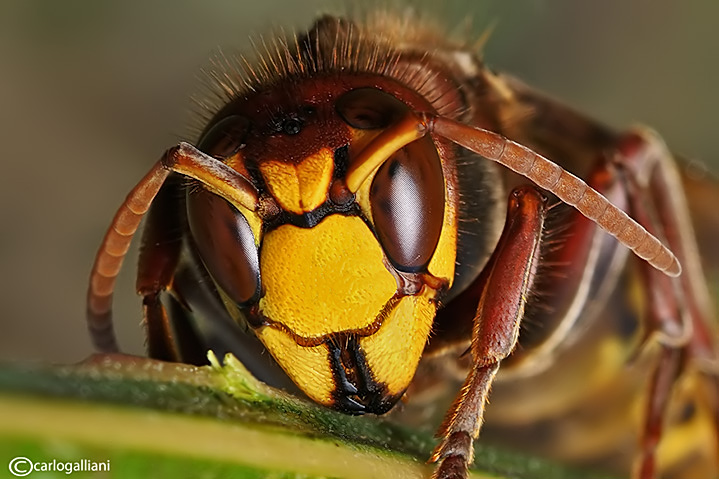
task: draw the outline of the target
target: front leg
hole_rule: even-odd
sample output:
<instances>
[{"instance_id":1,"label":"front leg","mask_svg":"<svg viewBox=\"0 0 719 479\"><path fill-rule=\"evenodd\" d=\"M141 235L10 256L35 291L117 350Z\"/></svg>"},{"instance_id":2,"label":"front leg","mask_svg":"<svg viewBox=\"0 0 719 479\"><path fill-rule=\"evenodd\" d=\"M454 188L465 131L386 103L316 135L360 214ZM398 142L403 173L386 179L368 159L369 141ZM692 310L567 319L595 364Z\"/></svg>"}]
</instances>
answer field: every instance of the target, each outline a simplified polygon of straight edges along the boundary
<instances>
[{"instance_id":1,"label":"front leg","mask_svg":"<svg viewBox=\"0 0 719 479\"><path fill-rule=\"evenodd\" d=\"M546 199L534 188L529 186L516 189L510 195L505 227L495 251L481 274L480 300L474 320L471 347L472 365L468 376L437 434L442 439L429 461L440 463L433 477L437 479L466 478L468 466L473 460L473 442L478 436L489 391L501 361L509 355L516 345L525 306L536 268L546 208Z\"/></svg>"}]
</instances>

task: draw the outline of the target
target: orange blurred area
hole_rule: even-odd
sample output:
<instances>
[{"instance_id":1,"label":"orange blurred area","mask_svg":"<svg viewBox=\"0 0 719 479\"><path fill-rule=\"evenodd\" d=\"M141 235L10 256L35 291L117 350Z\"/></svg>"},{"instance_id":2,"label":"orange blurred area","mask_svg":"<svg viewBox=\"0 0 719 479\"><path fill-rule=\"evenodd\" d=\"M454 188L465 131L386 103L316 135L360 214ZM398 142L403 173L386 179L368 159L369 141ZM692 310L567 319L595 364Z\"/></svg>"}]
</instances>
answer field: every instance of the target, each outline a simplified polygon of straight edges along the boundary
<instances>
[{"instance_id":1,"label":"orange blurred area","mask_svg":"<svg viewBox=\"0 0 719 479\"><path fill-rule=\"evenodd\" d=\"M199 72L216 46L242 51L249 49L248 34L268 32L273 25L284 25L288 31L306 28L325 2L262 1L155 2L29 1L4 1L0 7L0 137L2 141L2 186L0 190L0 358L74 363L92 352L84 321L84 304L87 279L95 251L115 210L132 186L167 148L188 137L190 97L197 89ZM451 1L452 11L445 12L450 26L462 26L464 16L473 15L475 33L495 24L484 58L494 69L507 71L610 124L620 127L642 122L657 129L676 152L708 162L719 172L719 146L713 130L719 105L719 69L715 49L719 42L719 2L658 0L611 0L603 2L577 2L571 0ZM142 352L140 301L133 293L135 257L132 253L120 280L115 308L120 342L127 352Z\"/></svg>"}]
</instances>

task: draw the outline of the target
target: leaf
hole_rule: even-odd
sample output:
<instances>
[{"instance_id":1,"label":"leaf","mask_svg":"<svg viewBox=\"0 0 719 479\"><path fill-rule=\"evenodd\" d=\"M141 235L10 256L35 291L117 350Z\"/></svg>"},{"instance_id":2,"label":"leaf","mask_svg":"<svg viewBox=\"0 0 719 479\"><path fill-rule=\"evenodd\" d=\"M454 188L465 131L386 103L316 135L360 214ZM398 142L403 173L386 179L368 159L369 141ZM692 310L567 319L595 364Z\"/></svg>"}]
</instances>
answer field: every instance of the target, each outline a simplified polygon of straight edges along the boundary
<instances>
[{"instance_id":1,"label":"leaf","mask_svg":"<svg viewBox=\"0 0 719 479\"><path fill-rule=\"evenodd\" d=\"M65 367L0 366L0 451L2 458L26 457L37 463L55 461L53 477L67 477L59 468L90 466L90 461L109 464L110 473L75 472L72 477L155 478L382 478L430 478L432 466L425 463L435 441L429 436L377 418L346 416L289 395L257 381L231 354L226 357L223 365L210 353L211 366L197 367L120 355L95 356L80 365ZM472 478L537 478L546 479L603 477L569 470L547 462L506 453L479 445Z\"/></svg>"}]
</instances>

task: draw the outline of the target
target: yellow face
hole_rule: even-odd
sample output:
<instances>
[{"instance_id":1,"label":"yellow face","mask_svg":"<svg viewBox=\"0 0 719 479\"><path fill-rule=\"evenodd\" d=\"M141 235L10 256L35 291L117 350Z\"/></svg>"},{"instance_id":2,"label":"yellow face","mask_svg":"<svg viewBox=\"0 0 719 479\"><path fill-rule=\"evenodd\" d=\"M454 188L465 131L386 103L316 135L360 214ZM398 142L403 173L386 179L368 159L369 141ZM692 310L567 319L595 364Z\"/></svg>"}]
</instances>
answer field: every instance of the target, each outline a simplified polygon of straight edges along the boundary
<instances>
[{"instance_id":1,"label":"yellow face","mask_svg":"<svg viewBox=\"0 0 719 479\"><path fill-rule=\"evenodd\" d=\"M220 261L208 262L205 256L218 254L200 247L201 256L226 300L231 298L244 312L258 337L295 384L316 402L350 413L386 413L402 395L413 378L431 331L439 296L451 286L455 266L457 226L452 190L446 184L446 172L438 148L430 137L416 141L397 151L365 179L355 191L348 191L344 176L363 149L382 132L383 128L356 128L343 117L354 113L367 92L361 89L347 100L347 112L337 112L334 98L313 107L319 120L305 118L301 126L293 125L291 138L268 134L224 161L256 180L272 213L238 208L231 213L217 205L197 208L199 201L187 196L193 235L203 237L204 218L221 218L242 233L226 236L252 238L240 242L241 249L252 251L250 261L235 267L233 254ZM217 221L204 234L210 242L218 236ZM315 140L327 131L341 132L325 142ZM249 279L250 287L236 279L236 270ZM378 95L371 90L369 101Z\"/></svg>"},{"instance_id":2,"label":"yellow face","mask_svg":"<svg viewBox=\"0 0 719 479\"><path fill-rule=\"evenodd\" d=\"M336 215L328 217L312 229L304 229L291 225L285 225L270 233L264 239L261 260L261 271L266 293L259 303L261 314L271 319L268 325L258 330L258 336L291 378L314 400L332 406L339 386L337 375L344 368L349 375L361 375L363 367L371 372L370 377L355 380L381 384L389 396L400 396L411 380L427 339L435 312L435 306L432 300L436 292L426 288L416 296L397 297L397 281L383 263L383 254L373 234L360 218ZM343 357L340 350L354 349ZM331 354L339 354L339 358L333 359Z\"/></svg>"},{"instance_id":3,"label":"yellow face","mask_svg":"<svg viewBox=\"0 0 719 479\"><path fill-rule=\"evenodd\" d=\"M316 402L351 412L385 412L400 398L413 377L430 332L436 309L437 290L431 284L422 284L411 294L403 294L403 277L393 268L365 215L331 214L310 228L284 224L266 233L263 238L259 263L264 295L259 301L258 312L265 324L255 331L263 343L294 382ZM270 191L283 209L296 212L312 211L327 200L332 176L333 155L325 149L294 166L273 162L260 167ZM447 287L453 274L455 237L453 212L448 210L445 215L438 245L428 265L428 273L445 281ZM371 219L371 180L356 195Z\"/></svg>"}]
</instances>

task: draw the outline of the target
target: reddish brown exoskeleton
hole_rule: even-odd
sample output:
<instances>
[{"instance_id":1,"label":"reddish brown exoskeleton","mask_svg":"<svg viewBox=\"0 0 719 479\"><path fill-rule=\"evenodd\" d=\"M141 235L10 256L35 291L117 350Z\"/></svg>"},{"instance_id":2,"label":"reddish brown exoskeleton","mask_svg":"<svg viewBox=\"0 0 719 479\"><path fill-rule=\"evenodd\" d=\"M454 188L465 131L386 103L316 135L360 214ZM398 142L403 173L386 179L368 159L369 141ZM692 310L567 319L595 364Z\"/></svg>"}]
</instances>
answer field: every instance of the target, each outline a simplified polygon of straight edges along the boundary
<instances>
[{"instance_id":1,"label":"reddish brown exoskeleton","mask_svg":"<svg viewBox=\"0 0 719 479\"><path fill-rule=\"evenodd\" d=\"M138 274L138 291L143 297L150 355L162 359L203 363L207 348L230 349L266 380L279 383L270 367L250 365L266 349L295 386L318 403L352 414L388 412L409 388L409 407L441 399L431 392L457 372L463 381L438 434L436 479L466 477L490 389L502 364L487 432L497 436L509 430L515 445L542 450L554 442L555 455L628 469L627 457L637 457L635 478L717 475L717 345L710 303L678 170L662 141L648 129L617 133L539 94L510 77L491 72L464 45L452 43L427 26L380 16L360 23L324 16L307 34L271 43L254 63L224 60L212 74L219 93L196 147L184 142L169 150L132 191L116 215L97 256L88 297L88 319L95 343L101 351L117 351L110 315L114 281L141 218L148 212ZM592 421L554 417L557 428L569 425L563 436L545 427L542 441L532 435L531 411L537 423L574 404L580 411L600 389L612 412L630 412L601 443L592 440ZM575 209L552 234L543 234L548 208L542 189ZM656 451L659 439L678 436L689 423L696 423L689 446ZM565 453L555 444L563 441L594 445ZM636 303L623 302L631 285L638 285ZM625 441L639 431L639 448ZM625 245L644 261L627 258ZM519 333L526 315L532 329ZM675 409L691 409L677 420Z\"/></svg>"}]
</instances>

